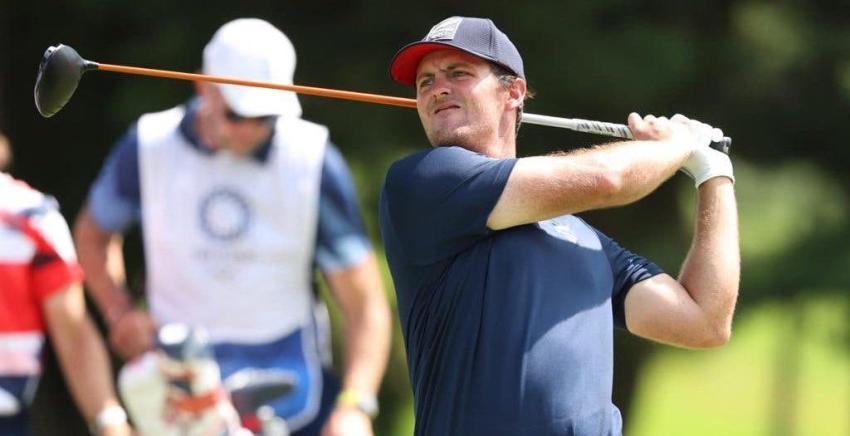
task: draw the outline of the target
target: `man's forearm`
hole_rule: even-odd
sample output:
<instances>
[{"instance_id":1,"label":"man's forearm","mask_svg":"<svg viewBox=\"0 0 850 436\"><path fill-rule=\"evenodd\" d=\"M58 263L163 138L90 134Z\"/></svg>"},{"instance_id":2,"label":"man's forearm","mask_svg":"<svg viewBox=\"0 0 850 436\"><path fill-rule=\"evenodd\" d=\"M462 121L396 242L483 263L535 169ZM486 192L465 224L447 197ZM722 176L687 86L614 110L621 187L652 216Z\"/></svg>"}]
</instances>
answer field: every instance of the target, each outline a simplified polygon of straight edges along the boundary
<instances>
[{"instance_id":1,"label":"man's forearm","mask_svg":"<svg viewBox=\"0 0 850 436\"><path fill-rule=\"evenodd\" d=\"M351 389L364 394L376 394L384 372L389 351L390 341L390 314L374 255L372 253L358 265L347 270L333 273L327 276L330 287L343 312L345 319L345 369L342 379L343 389Z\"/></svg>"},{"instance_id":2,"label":"man's forearm","mask_svg":"<svg viewBox=\"0 0 850 436\"><path fill-rule=\"evenodd\" d=\"M740 261L737 211L733 183L722 176L705 182L699 189L699 202L694 239L683 267L679 280L703 312L707 326L718 342L726 342L731 334L731 324L737 297L740 277Z\"/></svg>"},{"instance_id":3,"label":"man's forearm","mask_svg":"<svg viewBox=\"0 0 850 436\"><path fill-rule=\"evenodd\" d=\"M86 208L80 214L75 224L74 235L80 264L86 273L86 282L90 294L94 300L109 325L113 324L125 312L131 307L130 299L124 289L125 278L121 240L120 236L111 234L100 229Z\"/></svg>"},{"instance_id":4,"label":"man's forearm","mask_svg":"<svg viewBox=\"0 0 850 436\"><path fill-rule=\"evenodd\" d=\"M111 377L112 373L105 346L91 319L85 314L85 304L82 296L83 292L79 285L73 285L66 290L58 293L47 301L45 309L48 328L65 379L76 403L87 420L91 422L99 412L108 406L118 405Z\"/></svg>"},{"instance_id":5,"label":"man's forearm","mask_svg":"<svg viewBox=\"0 0 850 436\"><path fill-rule=\"evenodd\" d=\"M611 195L602 199L603 203L598 206L603 207L624 205L638 200L652 192L673 175L691 155L691 148L670 140L663 141L633 141L616 143L576 152L576 157L581 164L588 160L599 162L615 182Z\"/></svg>"},{"instance_id":6,"label":"man's forearm","mask_svg":"<svg viewBox=\"0 0 850 436\"><path fill-rule=\"evenodd\" d=\"M636 201L650 193L677 171L692 153L692 147L666 139L665 141L629 141L609 144L552 156L531 157L519 159L515 165L506 186L487 221L488 228L497 230L569 214L590 210L624 205Z\"/></svg>"},{"instance_id":7,"label":"man's forearm","mask_svg":"<svg viewBox=\"0 0 850 436\"><path fill-rule=\"evenodd\" d=\"M360 392L376 395L385 369L390 343L390 323L385 303L367 304L362 313L346 319L347 332L345 353L346 357L345 372L343 376L343 389L353 389Z\"/></svg>"},{"instance_id":8,"label":"man's forearm","mask_svg":"<svg viewBox=\"0 0 850 436\"><path fill-rule=\"evenodd\" d=\"M88 422L92 421L98 412L109 406L118 405L116 395L112 387L111 376L112 372L104 344L97 333L91 320L87 318L81 327L86 333L81 332L67 345L68 349L63 351L61 359L62 367L71 391L77 403Z\"/></svg>"}]
</instances>

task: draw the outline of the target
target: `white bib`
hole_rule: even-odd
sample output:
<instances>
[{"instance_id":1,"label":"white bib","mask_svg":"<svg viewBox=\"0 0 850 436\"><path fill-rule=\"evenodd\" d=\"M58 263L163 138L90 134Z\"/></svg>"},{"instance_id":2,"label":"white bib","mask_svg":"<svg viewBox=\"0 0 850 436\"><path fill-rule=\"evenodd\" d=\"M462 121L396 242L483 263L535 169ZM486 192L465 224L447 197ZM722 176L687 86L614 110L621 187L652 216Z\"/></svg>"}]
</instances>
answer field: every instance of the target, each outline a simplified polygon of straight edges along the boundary
<instances>
[{"instance_id":1,"label":"white bib","mask_svg":"<svg viewBox=\"0 0 850 436\"><path fill-rule=\"evenodd\" d=\"M142 202L142 217L147 265L147 291L151 312L158 323L181 322L206 328L214 342L258 343L267 342L311 324L313 297L311 286L313 256L315 247L322 166L328 135L327 128L300 119L280 118L277 123L268 160L263 162L224 151L209 155L193 147L178 130L185 111L179 107L167 111L141 116L138 125L139 159Z\"/></svg>"}]
</instances>

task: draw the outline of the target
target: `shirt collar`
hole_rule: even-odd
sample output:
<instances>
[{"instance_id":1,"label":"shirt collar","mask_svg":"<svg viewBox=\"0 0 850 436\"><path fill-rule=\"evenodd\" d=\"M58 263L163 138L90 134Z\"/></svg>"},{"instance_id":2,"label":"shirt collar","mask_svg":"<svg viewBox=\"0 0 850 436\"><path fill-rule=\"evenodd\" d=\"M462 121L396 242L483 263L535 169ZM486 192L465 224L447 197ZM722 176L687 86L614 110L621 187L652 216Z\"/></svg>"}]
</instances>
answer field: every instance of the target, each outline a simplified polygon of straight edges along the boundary
<instances>
[{"instance_id":1,"label":"shirt collar","mask_svg":"<svg viewBox=\"0 0 850 436\"><path fill-rule=\"evenodd\" d=\"M194 97L185 104L186 110L179 126L179 130L192 148L206 155L212 155L216 153L215 149L201 139L196 130L195 120L200 100L198 97ZM275 133L275 126L273 126L269 137L259 146L254 151L250 156L259 163L265 163L268 159L271 148L272 139Z\"/></svg>"}]
</instances>

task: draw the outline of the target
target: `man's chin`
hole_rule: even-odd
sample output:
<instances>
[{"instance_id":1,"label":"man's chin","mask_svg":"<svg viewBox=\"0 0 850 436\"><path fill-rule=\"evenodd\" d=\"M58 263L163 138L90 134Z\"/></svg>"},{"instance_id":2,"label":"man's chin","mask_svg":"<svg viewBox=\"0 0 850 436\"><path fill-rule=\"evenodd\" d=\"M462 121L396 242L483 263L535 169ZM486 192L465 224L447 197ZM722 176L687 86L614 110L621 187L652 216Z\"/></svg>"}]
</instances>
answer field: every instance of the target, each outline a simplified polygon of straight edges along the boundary
<instances>
[{"instance_id":1,"label":"man's chin","mask_svg":"<svg viewBox=\"0 0 850 436\"><path fill-rule=\"evenodd\" d=\"M224 148L235 155L242 157L246 157L252 155L259 148L259 144L254 145L252 144L228 144L228 146Z\"/></svg>"},{"instance_id":2,"label":"man's chin","mask_svg":"<svg viewBox=\"0 0 850 436\"><path fill-rule=\"evenodd\" d=\"M466 148L465 143L461 141L454 139L442 139L444 140L431 141L432 147L441 147L458 146Z\"/></svg>"},{"instance_id":3,"label":"man's chin","mask_svg":"<svg viewBox=\"0 0 850 436\"><path fill-rule=\"evenodd\" d=\"M431 144L435 147L446 146L460 146L466 148L468 141L468 136L457 130L452 130L454 131L441 132L430 139Z\"/></svg>"}]
</instances>

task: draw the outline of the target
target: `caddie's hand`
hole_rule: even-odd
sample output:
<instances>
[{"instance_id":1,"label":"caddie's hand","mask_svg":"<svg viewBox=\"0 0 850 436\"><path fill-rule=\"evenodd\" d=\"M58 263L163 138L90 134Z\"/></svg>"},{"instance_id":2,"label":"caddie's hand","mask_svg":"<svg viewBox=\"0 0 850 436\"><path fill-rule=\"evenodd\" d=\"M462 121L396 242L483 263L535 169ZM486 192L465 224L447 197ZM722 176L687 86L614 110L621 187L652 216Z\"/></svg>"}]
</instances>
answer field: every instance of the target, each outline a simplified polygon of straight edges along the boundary
<instances>
[{"instance_id":1,"label":"caddie's hand","mask_svg":"<svg viewBox=\"0 0 850 436\"><path fill-rule=\"evenodd\" d=\"M99 432L97 436L131 436L135 434L130 427L127 422L123 422L125 423L106 426Z\"/></svg>"},{"instance_id":2,"label":"caddie's hand","mask_svg":"<svg viewBox=\"0 0 850 436\"><path fill-rule=\"evenodd\" d=\"M697 188L707 180L717 177L726 177L735 183L732 164L728 155L710 147L710 142L722 140L724 136L723 131L701 122L689 119L677 113L671 119L672 121L688 125L695 136L698 146L695 151L680 169L694 179Z\"/></svg>"},{"instance_id":3,"label":"caddie's hand","mask_svg":"<svg viewBox=\"0 0 850 436\"><path fill-rule=\"evenodd\" d=\"M321 436L373 436L372 422L369 416L356 407L336 406L322 430Z\"/></svg>"},{"instance_id":4,"label":"caddie's hand","mask_svg":"<svg viewBox=\"0 0 850 436\"><path fill-rule=\"evenodd\" d=\"M109 343L113 350L123 359L128 361L153 348L156 326L148 314L142 310L136 309L131 309L119 317L114 322L109 328Z\"/></svg>"},{"instance_id":5,"label":"caddie's hand","mask_svg":"<svg viewBox=\"0 0 850 436\"><path fill-rule=\"evenodd\" d=\"M133 433L128 422L128 417L125 410L116 403L108 405L101 409L90 423L89 428L91 434L97 436L129 436Z\"/></svg>"}]
</instances>

